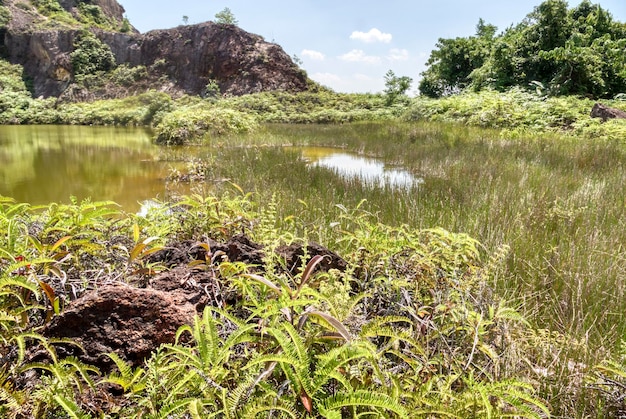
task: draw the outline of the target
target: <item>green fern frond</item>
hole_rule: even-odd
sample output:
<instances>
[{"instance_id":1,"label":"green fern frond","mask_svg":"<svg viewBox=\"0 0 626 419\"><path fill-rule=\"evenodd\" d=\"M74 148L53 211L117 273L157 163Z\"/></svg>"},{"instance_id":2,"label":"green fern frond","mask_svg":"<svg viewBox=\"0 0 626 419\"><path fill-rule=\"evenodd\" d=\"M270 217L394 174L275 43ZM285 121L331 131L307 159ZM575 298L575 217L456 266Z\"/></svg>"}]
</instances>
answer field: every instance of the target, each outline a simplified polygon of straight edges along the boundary
<instances>
[{"instance_id":1,"label":"green fern frond","mask_svg":"<svg viewBox=\"0 0 626 419\"><path fill-rule=\"evenodd\" d=\"M251 418L249 419L257 418L261 414L267 412L281 412L284 416L289 417L293 419L298 419L303 416L292 407L287 405L278 403L274 405L257 405L255 404L246 408L241 416L243 418ZM269 414L266 414L262 417L270 417Z\"/></svg>"},{"instance_id":2,"label":"green fern frond","mask_svg":"<svg viewBox=\"0 0 626 419\"><path fill-rule=\"evenodd\" d=\"M395 316L382 316L376 317L370 320L367 324L363 326L361 331L361 335L365 337L372 337L376 336L376 330L381 327L393 323L400 323L410 325L414 323L409 317L403 316L393 315Z\"/></svg>"},{"instance_id":3,"label":"green fern frond","mask_svg":"<svg viewBox=\"0 0 626 419\"><path fill-rule=\"evenodd\" d=\"M506 403L515 408L517 417L538 418L548 417L551 415L550 410L546 404L539 398L533 395L533 387L529 384L514 380L507 380L490 384L494 395L501 398Z\"/></svg>"},{"instance_id":4,"label":"green fern frond","mask_svg":"<svg viewBox=\"0 0 626 419\"><path fill-rule=\"evenodd\" d=\"M26 352L27 341L31 340L38 341L51 357L54 363L57 359L56 352L50 344L49 340L43 336L37 333L33 332L25 332L16 335L11 338L11 341L15 342L18 347L18 357L17 364L21 364L24 360Z\"/></svg>"},{"instance_id":5,"label":"green fern frond","mask_svg":"<svg viewBox=\"0 0 626 419\"><path fill-rule=\"evenodd\" d=\"M6 365L0 370L0 402L5 406L17 416L26 399L26 395L24 391L16 390L8 372L5 371Z\"/></svg>"},{"instance_id":6,"label":"green fern frond","mask_svg":"<svg viewBox=\"0 0 626 419\"><path fill-rule=\"evenodd\" d=\"M53 395L54 399L57 404L66 412L69 418L76 419L91 419L91 416L87 414L72 400L68 399L61 395Z\"/></svg>"},{"instance_id":7,"label":"green fern frond","mask_svg":"<svg viewBox=\"0 0 626 419\"><path fill-rule=\"evenodd\" d=\"M242 380L235 388L228 391L228 395L226 399L229 406L224 406L224 409L229 411L233 415L242 408L245 404L250 395L254 389L254 387L257 383L257 377L250 375Z\"/></svg>"},{"instance_id":8,"label":"green fern frond","mask_svg":"<svg viewBox=\"0 0 626 419\"><path fill-rule=\"evenodd\" d=\"M596 365L595 370L603 374L606 374L615 377L619 377L623 379L626 378L626 366L622 363L617 362L610 360L608 360L597 366Z\"/></svg>"},{"instance_id":9,"label":"green fern frond","mask_svg":"<svg viewBox=\"0 0 626 419\"><path fill-rule=\"evenodd\" d=\"M95 388L95 384L91 376L93 374L98 375L101 373L97 367L83 363L78 358L71 356L73 357L67 357L58 362L59 364L73 373L79 375L83 380L91 389Z\"/></svg>"},{"instance_id":10,"label":"green fern frond","mask_svg":"<svg viewBox=\"0 0 626 419\"><path fill-rule=\"evenodd\" d=\"M125 379L131 379L133 374L132 373L132 368L130 364L123 360L120 356L113 352L106 354L115 364L119 372L121 377Z\"/></svg>"},{"instance_id":11,"label":"green fern frond","mask_svg":"<svg viewBox=\"0 0 626 419\"><path fill-rule=\"evenodd\" d=\"M305 346L301 336L300 336L298 332L290 323L285 322L280 325L288 334L292 345L286 345L295 349L295 354L301 365L306 365L307 369L310 364L310 355L309 351ZM282 335L277 333L278 331L277 329L273 329L274 333L271 333L278 339L277 335ZM288 342L283 339L282 342L284 343Z\"/></svg>"},{"instance_id":12,"label":"green fern frond","mask_svg":"<svg viewBox=\"0 0 626 419\"><path fill-rule=\"evenodd\" d=\"M324 399L321 403L320 413L326 416L331 412L340 410L345 407L360 407L366 409L382 409L386 411L395 413L398 417L408 419L409 416L405 408L401 405L399 401L385 394L363 390L357 390L350 393L340 393Z\"/></svg>"},{"instance_id":13,"label":"green fern frond","mask_svg":"<svg viewBox=\"0 0 626 419\"><path fill-rule=\"evenodd\" d=\"M169 403L166 405L161 407L158 412L156 416L157 419L168 419L172 417L178 417L175 414L185 409L192 403L197 399L187 398L185 399L179 400Z\"/></svg>"},{"instance_id":14,"label":"green fern frond","mask_svg":"<svg viewBox=\"0 0 626 419\"><path fill-rule=\"evenodd\" d=\"M351 345L343 345L333 349L328 352L317 357L316 368L314 374L313 390L314 394L321 390L322 386L328 382L331 378L335 378L346 387L346 391L351 388L343 376L338 373L338 369L353 361L372 357L371 351L363 345L353 344Z\"/></svg>"}]
</instances>

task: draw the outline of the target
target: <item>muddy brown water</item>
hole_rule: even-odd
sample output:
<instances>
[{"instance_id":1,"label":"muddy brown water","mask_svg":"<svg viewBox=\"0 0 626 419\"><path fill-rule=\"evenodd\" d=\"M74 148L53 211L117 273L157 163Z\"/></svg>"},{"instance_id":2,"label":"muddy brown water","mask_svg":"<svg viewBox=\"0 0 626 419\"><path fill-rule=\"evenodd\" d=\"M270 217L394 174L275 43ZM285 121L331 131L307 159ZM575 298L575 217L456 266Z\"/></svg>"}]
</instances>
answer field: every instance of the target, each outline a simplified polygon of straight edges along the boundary
<instances>
[{"instance_id":1,"label":"muddy brown water","mask_svg":"<svg viewBox=\"0 0 626 419\"><path fill-rule=\"evenodd\" d=\"M128 211L139 211L143 203L156 199L167 199L171 193L189 193L189 185L181 184L173 186L165 180L173 170L185 170L188 158L207 159L210 154L210 147L161 147L152 143L150 130L141 128L45 125L47 126L0 126L0 195L11 197L20 202L27 202L35 205L53 202L68 202L72 196L81 200L89 198L95 201L111 200L116 202ZM378 180L402 187L421 181L400 168L389 168L375 159L362 157L342 150L325 147L304 147L300 149L300 157L314 165L334 170L339 176L360 178L369 182Z\"/></svg>"}]
</instances>

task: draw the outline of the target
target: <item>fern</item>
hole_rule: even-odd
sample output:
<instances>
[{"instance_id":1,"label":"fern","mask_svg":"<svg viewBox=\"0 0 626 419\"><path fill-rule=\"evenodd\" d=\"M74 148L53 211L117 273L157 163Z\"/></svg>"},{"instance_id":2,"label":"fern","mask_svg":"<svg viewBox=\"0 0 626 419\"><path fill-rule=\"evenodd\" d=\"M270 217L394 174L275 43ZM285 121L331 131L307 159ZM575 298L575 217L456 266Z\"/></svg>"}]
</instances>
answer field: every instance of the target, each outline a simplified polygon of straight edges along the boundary
<instances>
[{"instance_id":1,"label":"fern","mask_svg":"<svg viewBox=\"0 0 626 419\"><path fill-rule=\"evenodd\" d=\"M125 393L129 391L134 394L138 394L145 388L145 384L143 381L145 374L145 370L139 367L133 370L132 367L115 353L110 353L106 355L115 363L119 373L112 373L102 379L102 382L116 384L122 387Z\"/></svg>"},{"instance_id":2,"label":"fern","mask_svg":"<svg viewBox=\"0 0 626 419\"><path fill-rule=\"evenodd\" d=\"M336 414L344 407L357 407L364 411L359 414L365 414L370 413L378 416L382 416L378 410L379 409L386 412L391 412L400 418L409 418L407 411L398 401L385 394L363 390L358 390L348 393L339 393L324 400L320 409L320 413L325 416ZM389 417L387 413L384 417Z\"/></svg>"},{"instance_id":3,"label":"fern","mask_svg":"<svg viewBox=\"0 0 626 419\"><path fill-rule=\"evenodd\" d=\"M99 374L98 368L83 363L74 357L68 357L60 360L54 360L54 362L49 364L38 362L26 364L21 370L25 371L33 369L40 370L47 372L59 383L63 386L73 387L80 391L84 381L91 389L95 388L95 384L90 374Z\"/></svg>"},{"instance_id":4,"label":"fern","mask_svg":"<svg viewBox=\"0 0 626 419\"><path fill-rule=\"evenodd\" d=\"M161 407L158 411L153 417L156 419L168 419L172 417L177 417L175 414L184 410L192 403L196 401L196 399L190 398L184 398L186 399L177 400L165 405Z\"/></svg>"},{"instance_id":5,"label":"fern","mask_svg":"<svg viewBox=\"0 0 626 419\"><path fill-rule=\"evenodd\" d=\"M22 408L27 399L27 395L24 391L16 390L10 375L7 371L7 366L5 363L0 369L0 402L0 406L4 405L3 407L10 411L12 415L7 417L15 417L13 418L21 417ZM0 407L0 413L2 412L2 408Z\"/></svg>"},{"instance_id":6,"label":"fern","mask_svg":"<svg viewBox=\"0 0 626 419\"><path fill-rule=\"evenodd\" d=\"M54 399L58 405L62 407L67 414L69 418L76 419L89 419L92 417L87 414L72 400L68 399L61 395L53 395Z\"/></svg>"},{"instance_id":7,"label":"fern","mask_svg":"<svg viewBox=\"0 0 626 419\"><path fill-rule=\"evenodd\" d=\"M290 406L282 404L275 404L271 405L255 405L245 408L241 417L244 418L257 418L261 413L268 412L268 413L261 417L270 417L274 416L277 412L281 412L283 415L280 417L288 417L294 419L298 419L302 417L302 415ZM272 413L272 416L269 414Z\"/></svg>"}]
</instances>

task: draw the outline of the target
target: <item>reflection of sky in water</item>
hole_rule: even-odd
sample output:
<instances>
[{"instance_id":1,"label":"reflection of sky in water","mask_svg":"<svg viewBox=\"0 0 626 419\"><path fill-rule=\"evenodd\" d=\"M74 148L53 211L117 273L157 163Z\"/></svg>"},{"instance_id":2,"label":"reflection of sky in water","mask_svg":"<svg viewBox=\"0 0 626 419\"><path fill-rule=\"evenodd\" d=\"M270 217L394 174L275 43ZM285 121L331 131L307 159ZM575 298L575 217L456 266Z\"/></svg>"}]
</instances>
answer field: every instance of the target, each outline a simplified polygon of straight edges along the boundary
<instances>
[{"instance_id":1,"label":"reflection of sky in water","mask_svg":"<svg viewBox=\"0 0 626 419\"><path fill-rule=\"evenodd\" d=\"M408 187L417 185L424 182L422 178L418 178L406 170L385 167L384 163L375 159L356 156L334 150L326 153L315 153L315 156L309 156L305 149L302 156L310 161L313 165L334 170L341 175L347 178L352 178L357 177L366 182L379 182L380 185L390 185L398 187Z\"/></svg>"}]
</instances>

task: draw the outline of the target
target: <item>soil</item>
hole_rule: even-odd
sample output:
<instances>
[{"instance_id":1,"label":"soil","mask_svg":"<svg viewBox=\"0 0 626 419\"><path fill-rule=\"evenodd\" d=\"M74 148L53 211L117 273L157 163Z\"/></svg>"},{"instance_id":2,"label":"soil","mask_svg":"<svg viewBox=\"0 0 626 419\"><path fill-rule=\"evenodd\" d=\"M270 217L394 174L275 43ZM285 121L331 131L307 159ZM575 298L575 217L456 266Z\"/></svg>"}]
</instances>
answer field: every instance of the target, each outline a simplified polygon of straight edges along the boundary
<instances>
[{"instance_id":1,"label":"soil","mask_svg":"<svg viewBox=\"0 0 626 419\"><path fill-rule=\"evenodd\" d=\"M217 267L221 261L244 262L259 272L264 272L264 248L244 235L236 235L225 241L205 240L170 243L161 250L149 256L147 263L164 265L168 270L154 276L137 278L137 284L116 283L108 284L87 292L79 298L71 302L60 315L54 317L44 331L44 336L58 338L70 338L79 345L65 344L55 345L60 356L74 355L85 362L98 367L104 372L112 370L113 362L106 354L114 352L133 366L138 366L161 345L174 342L177 329L184 324L191 324L195 315L201 313L207 305L218 307L235 304L241 296L219 274ZM316 255L324 256L324 260L316 266L318 270L325 271L332 269L346 270L347 263L335 253L315 243L305 245L294 244L282 246L276 252L285 262L285 268L292 273L298 272L309 259ZM33 360L43 353L33 352Z\"/></svg>"}]
</instances>

